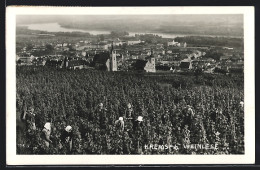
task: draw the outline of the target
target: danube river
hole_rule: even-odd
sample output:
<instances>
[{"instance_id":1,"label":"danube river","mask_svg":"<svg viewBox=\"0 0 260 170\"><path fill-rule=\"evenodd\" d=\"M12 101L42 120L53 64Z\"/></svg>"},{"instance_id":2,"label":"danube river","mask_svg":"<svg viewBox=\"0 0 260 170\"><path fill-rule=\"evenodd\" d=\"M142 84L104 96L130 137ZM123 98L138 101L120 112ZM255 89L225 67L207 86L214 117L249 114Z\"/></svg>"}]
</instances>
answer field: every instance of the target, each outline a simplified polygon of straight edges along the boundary
<instances>
[{"instance_id":1,"label":"danube river","mask_svg":"<svg viewBox=\"0 0 260 170\"><path fill-rule=\"evenodd\" d=\"M51 32L84 32L89 33L93 35L108 34L112 31L96 30L79 29L73 28L67 28L63 27L58 23L41 23L40 24L36 24L20 25L17 26L27 26L29 30L35 30ZM154 34L160 36L164 38L172 38L188 36L199 36L218 37L230 37L241 38L241 36L234 36L212 35L208 35L202 34L204 35L190 34L181 34L165 33L147 32L128 32L129 34L129 36L135 36L135 34Z\"/></svg>"},{"instance_id":2,"label":"danube river","mask_svg":"<svg viewBox=\"0 0 260 170\"><path fill-rule=\"evenodd\" d=\"M111 31L92 30L82 29L68 28L62 27L57 23L42 23L40 24L36 24L20 25L17 26L26 26L31 30L35 30L51 32L85 32L89 33L93 35L106 34L110 34ZM133 36L136 34L155 34L163 37L164 38L174 38L178 36L181 37L185 36L186 35L178 34L170 34L160 33L142 32L129 32L130 37L131 36Z\"/></svg>"}]
</instances>

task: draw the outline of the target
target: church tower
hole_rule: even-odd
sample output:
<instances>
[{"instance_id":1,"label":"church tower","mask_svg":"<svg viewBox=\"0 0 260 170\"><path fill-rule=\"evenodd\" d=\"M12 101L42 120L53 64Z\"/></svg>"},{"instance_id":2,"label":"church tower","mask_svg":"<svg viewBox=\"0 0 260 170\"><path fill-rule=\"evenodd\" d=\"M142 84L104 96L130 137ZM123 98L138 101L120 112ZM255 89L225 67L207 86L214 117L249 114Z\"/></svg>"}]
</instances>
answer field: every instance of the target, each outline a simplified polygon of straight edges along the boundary
<instances>
[{"instance_id":1,"label":"church tower","mask_svg":"<svg viewBox=\"0 0 260 170\"><path fill-rule=\"evenodd\" d=\"M112 47L110 53L110 71L117 71L117 62L116 55L116 51L114 51L113 46L113 41L112 43Z\"/></svg>"},{"instance_id":2,"label":"church tower","mask_svg":"<svg viewBox=\"0 0 260 170\"><path fill-rule=\"evenodd\" d=\"M155 58L154 53L152 48L151 50L150 61L154 68L155 70Z\"/></svg>"}]
</instances>

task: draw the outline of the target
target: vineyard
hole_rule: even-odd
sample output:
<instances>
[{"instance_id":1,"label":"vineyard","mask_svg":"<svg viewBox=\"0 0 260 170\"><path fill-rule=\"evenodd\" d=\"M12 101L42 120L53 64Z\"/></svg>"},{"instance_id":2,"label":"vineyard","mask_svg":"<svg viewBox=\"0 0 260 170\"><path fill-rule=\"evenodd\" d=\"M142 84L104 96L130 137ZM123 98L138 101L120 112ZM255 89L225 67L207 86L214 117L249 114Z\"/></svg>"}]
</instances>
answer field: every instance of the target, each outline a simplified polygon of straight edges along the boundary
<instances>
[{"instance_id":1,"label":"vineyard","mask_svg":"<svg viewBox=\"0 0 260 170\"><path fill-rule=\"evenodd\" d=\"M240 102L244 100L243 75L195 75L167 74L120 72L110 72L91 70L61 70L41 67L21 66L16 69L17 90L16 95L17 107L17 119L30 107L34 107L36 129L26 129L21 136L17 137L17 154L244 154L244 110ZM120 116L124 117L128 102L133 105L133 117L143 116L143 123L135 127L131 121L125 120L125 127L123 131L114 124ZM71 151L60 144L61 133L68 124L73 128L73 144ZM51 122L52 127L50 137L52 141L48 149L44 143L41 135L45 122ZM211 144L218 145L218 149L202 149L182 148L183 144ZM146 149L147 144L170 145L178 145L178 149ZM103 103L105 108L105 115L97 114L98 103Z\"/></svg>"}]
</instances>

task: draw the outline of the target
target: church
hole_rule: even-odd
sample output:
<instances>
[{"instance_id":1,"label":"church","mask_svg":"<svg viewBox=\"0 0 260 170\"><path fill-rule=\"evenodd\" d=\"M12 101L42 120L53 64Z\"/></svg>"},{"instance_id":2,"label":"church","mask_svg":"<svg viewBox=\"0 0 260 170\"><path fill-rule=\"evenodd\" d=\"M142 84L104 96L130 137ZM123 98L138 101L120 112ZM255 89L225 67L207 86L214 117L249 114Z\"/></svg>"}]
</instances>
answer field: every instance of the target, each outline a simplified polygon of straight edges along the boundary
<instances>
[{"instance_id":1,"label":"church","mask_svg":"<svg viewBox=\"0 0 260 170\"><path fill-rule=\"evenodd\" d=\"M117 65L116 51L113 49L113 45L112 43L112 47L110 51L108 52L103 52L95 55L93 59L93 63L95 68L99 70L113 71L117 71L118 70Z\"/></svg>"},{"instance_id":2,"label":"church","mask_svg":"<svg viewBox=\"0 0 260 170\"><path fill-rule=\"evenodd\" d=\"M155 58L153 52L153 50L151 50L151 55L146 57L146 59L144 60L139 59L135 61L137 62L133 63L133 69L139 71L152 72L156 72L155 63Z\"/></svg>"}]
</instances>

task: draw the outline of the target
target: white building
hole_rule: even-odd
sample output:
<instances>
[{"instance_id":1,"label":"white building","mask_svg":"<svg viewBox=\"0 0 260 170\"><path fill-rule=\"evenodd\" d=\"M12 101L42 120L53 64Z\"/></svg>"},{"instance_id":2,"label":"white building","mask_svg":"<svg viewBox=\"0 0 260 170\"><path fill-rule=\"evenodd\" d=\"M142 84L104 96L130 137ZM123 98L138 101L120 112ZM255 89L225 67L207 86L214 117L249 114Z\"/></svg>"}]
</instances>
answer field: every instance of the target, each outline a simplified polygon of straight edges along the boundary
<instances>
[{"instance_id":1,"label":"white building","mask_svg":"<svg viewBox=\"0 0 260 170\"><path fill-rule=\"evenodd\" d=\"M171 42L167 42L167 46L175 46L179 43L174 41L174 40Z\"/></svg>"},{"instance_id":2,"label":"white building","mask_svg":"<svg viewBox=\"0 0 260 170\"><path fill-rule=\"evenodd\" d=\"M155 65L155 59L156 58L152 57L150 58L149 58L144 68L145 71L148 72L156 72Z\"/></svg>"},{"instance_id":3,"label":"white building","mask_svg":"<svg viewBox=\"0 0 260 170\"><path fill-rule=\"evenodd\" d=\"M141 43L141 40L137 40L139 41L127 41L127 45L133 45Z\"/></svg>"}]
</instances>

